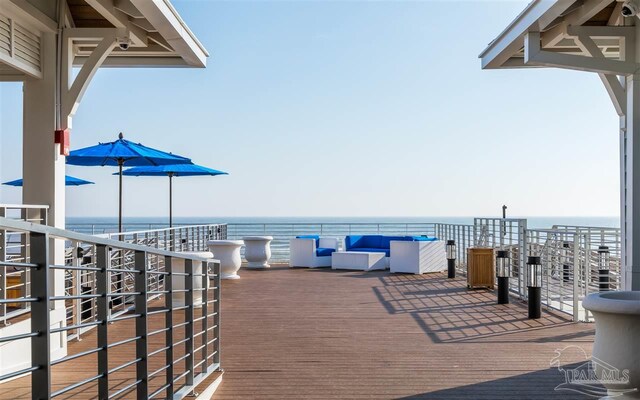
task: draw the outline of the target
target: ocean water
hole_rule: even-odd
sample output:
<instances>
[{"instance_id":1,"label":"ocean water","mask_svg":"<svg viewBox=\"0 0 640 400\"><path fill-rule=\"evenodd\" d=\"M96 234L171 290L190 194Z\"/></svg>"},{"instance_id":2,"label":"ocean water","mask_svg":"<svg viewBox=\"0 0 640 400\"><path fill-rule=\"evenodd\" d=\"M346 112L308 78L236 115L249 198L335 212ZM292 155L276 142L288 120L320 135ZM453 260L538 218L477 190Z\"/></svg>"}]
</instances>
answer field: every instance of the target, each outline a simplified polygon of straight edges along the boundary
<instances>
[{"instance_id":1,"label":"ocean water","mask_svg":"<svg viewBox=\"0 0 640 400\"><path fill-rule=\"evenodd\" d=\"M294 224L298 223L309 224L332 223L430 223L473 224L474 217L261 217L174 217L174 225L192 225L216 223L241 224L268 224L289 223ZM508 217L513 218L526 218L528 228L549 228L554 225L572 225L602 227L620 227L619 216L574 216L568 217L556 216L542 217L538 216L532 217ZM117 218L101 217L67 217L67 226L71 229L80 226L84 227L93 225L98 229L105 229L112 232L117 225ZM133 217L124 219L124 224L127 230L136 229L159 228L168 226L168 221L166 217Z\"/></svg>"}]
</instances>

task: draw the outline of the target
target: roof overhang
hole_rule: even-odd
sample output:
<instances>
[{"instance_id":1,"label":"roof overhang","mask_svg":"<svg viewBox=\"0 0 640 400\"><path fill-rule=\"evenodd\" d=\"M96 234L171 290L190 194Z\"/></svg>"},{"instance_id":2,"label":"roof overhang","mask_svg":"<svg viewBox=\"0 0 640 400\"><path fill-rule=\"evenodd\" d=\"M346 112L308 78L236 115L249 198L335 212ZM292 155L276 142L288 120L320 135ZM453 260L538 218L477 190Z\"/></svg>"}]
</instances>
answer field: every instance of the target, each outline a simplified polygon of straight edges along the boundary
<instances>
[{"instance_id":1,"label":"roof overhang","mask_svg":"<svg viewBox=\"0 0 640 400\"><path fill-rule=\"evenodd\" d=\"M101 65L105 67L189 67L204 68L209 54L193 33L189 29L169 0L63 0L59 18L51 0L0 0L2 4L0 11L0 80L23 80L27 76L41 78L41 40L43 34L57 32L60 18L65 37L70 38L73 67L83 66L100 42L102 33L109 31L130 40L130 47L126 51L117 47L111 51Z\"/></svg>"},{"instance_id":2,"label":"roof overhang","mask_svg":"<svg viewBox=\"0 0 640 400\"><path fill-rule=\"evenodd\" d=\"M507 27L504 31L497 36L480 55L483 69L534 67L542 66L538 63L527 62L525 51L529 33L539 34L540 50L547 52L573 56L590 55L584 44L578 40L578 27L584 27L582 33L590 29L588 35L606 59L620 59L620 40L625 36L619 28L635 24L636 18L623 18L620 13L622 2L614 0L533 0Z\"/></svg>"}]
</instances>

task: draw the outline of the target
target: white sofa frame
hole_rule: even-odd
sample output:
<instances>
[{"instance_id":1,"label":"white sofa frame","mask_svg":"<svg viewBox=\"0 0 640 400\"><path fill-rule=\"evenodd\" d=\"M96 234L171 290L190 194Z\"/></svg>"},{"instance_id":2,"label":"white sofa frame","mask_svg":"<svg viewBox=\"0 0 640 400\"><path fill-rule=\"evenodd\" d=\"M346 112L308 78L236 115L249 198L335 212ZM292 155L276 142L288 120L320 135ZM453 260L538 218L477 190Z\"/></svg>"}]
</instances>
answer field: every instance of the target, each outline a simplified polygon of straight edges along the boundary
<instances>
[{"instance_id":1,"label":"white sofa frame","mask_svg":"<svg viewBox=\"0 0 640 400\"><path fill-rule=\"evenodd\" d=\"M445 246L445 242L440 239L435 241L391 241L391 247L389 264L391 273L405 273L420 274L445 271L447 267Z\"/></svg>"},{"instance_id":2,"label":"white sofa frame","mask_svg":"<svg viewBox=\"0 0 640 400\"><path fill-rule=\"evenodd\" d=\"M312 238L295 238L290 240L290 256L289 267L305 267L310 268L327 267L331 267L332 256L316 256L316 240ZM340 239L329 237L321 237L319 240L319 248L332 248L337 251L339 248Z\"/></svg>"}]
</instances>

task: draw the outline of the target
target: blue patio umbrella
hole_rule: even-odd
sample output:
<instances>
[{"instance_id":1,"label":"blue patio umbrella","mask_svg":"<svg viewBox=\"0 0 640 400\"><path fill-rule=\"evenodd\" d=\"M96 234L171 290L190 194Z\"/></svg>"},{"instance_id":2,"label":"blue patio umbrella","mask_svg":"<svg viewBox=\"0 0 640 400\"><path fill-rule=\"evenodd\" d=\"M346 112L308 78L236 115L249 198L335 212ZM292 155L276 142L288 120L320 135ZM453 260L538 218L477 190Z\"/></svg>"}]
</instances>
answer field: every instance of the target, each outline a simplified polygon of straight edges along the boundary
<instances>
[{"instance_id":1,"label":"blue patio umbrella","mask_svg":"<svg viewBox=\"0 0 640 400\"><path fill-rule=\"evenodd\" d=\"M229 173L193 164L180 164L178 165L165 165L145 167L136 167L128 169L123 172L123 175L132 176L165 176L169 177L169 224L172 228L172 181L173 177L188 176L207 176L226 175Z\"/></svg>"},{"instance_id":2,"label":"blue patio umbrella","mask_svg":"<svg viewBox=\"0 0 640 400\"><path fill-rule=\"evenodd\" d=\"M172 164L187 164L192 163L190 159L144 146L124 139L122 133L120 133L117 140L113 142L103 143L93 146L72 151L66 159L66 163L71 165L88 166L117 166L119 169L119 215L118 230L122 233L122 171L124 166L152 166Z\"/></svg>"},{"instance_id":3,"label":"blue patio umbrella","mask_svg":"<svg viewBox=\"0 0 640 400\"><path fill-rule=\"evenodd\" d=\"M67 175L65 177L65 186L80 186L85 185L94 184L94 182L88 181L79 178ZM3 185L6 185L19 187L23 186L23 179L19 179L3 183Z\"/></svg>"}]
</instances>

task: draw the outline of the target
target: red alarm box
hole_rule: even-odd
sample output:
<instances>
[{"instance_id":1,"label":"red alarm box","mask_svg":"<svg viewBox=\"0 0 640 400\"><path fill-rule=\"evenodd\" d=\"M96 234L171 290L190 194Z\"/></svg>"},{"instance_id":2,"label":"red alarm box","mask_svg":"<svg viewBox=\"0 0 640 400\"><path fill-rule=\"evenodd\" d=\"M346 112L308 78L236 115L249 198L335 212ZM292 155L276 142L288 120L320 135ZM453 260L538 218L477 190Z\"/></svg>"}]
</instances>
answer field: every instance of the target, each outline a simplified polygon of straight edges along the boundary
<instances>
[{"instance_id":1,"label":"red alarm box","mask_svg":"<svg viewBox=\"0 0 640 400\"><path fill-rule=\"evenodd\" d=\"M65 129L63 130L55 130L55 143L60 145L60 154L68 157L70 150L70 129Z\"/></svg>"}]
</instances>

